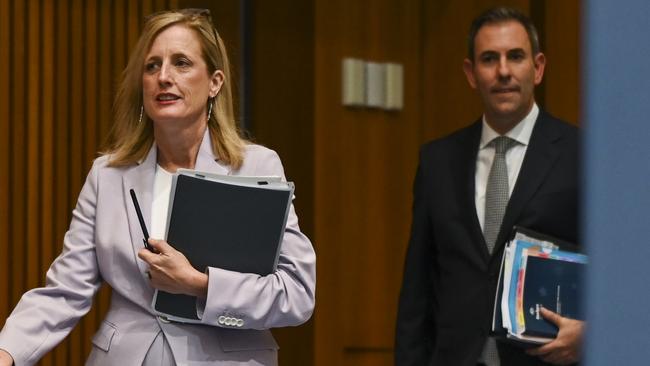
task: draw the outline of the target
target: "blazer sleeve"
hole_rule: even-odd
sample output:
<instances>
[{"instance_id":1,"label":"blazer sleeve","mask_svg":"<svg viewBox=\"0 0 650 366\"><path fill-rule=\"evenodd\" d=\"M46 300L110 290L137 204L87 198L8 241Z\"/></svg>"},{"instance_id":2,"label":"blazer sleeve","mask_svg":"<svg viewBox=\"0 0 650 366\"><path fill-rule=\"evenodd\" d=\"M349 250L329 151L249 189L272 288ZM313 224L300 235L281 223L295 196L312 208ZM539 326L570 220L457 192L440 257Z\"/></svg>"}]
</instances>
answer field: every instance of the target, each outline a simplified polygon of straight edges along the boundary
<instances>
[{"instance_id":1,"label":"blazer sleeve","mask_svg":"<svg viewBox=\"0 0 650 366\"><path fill-rule=\"evenodd\" d=\"M85 182L73 213L69 229L65 235L62 253L54 261L47 272L45 287L33 289L24 294L8 318L0 335L0 348L10 353L14 359L16 366L33 365L64 338L68 335L79 319L89 311L93 297L101 285L95 250L94 237L95 208L97 185L96 162Z\"/></svg>"},{"instance_id":2,"label":"blazer sleeve","mask_svg":"<svg viewBox=\"0 0 650 366\"><path fill-rule=\"evenodd\" d=\"M435 304L434 279L435 272L433 264L436 260L435 256L433 232L429 215L430 196L429 190L433 188L428 178L431 173L427 170L429 166L425 160L424 150L422 150L413 188L413 213L411 233L405 260L402 286L399 299L395 340L395 366L429 365L430 360L436 337L434 318L433 312Z\"/></svg>"},{"instance_id":3,"label":"blazer sleeve","mask_svg":"<svg viewBox=\"0 0 650 366\"><path fill-rule=\"evenodd\" d=\"M227 328L248 329L266 329L275 327L292 326L298 325L308 320L312 314L315 302L316 260L314 251L310 241L300 230L296 213L292 204L290 208L276 271L270 275L264 276L236 272L212 267L208 268L209 281L207 298L204 304L198 304L198 313L203 323ZM272 175L284 177L284 171L278 155L271 150L265 149L260 153L254 175ZM236 321L228 322L223 319L233 319Z\"/></svg>"}]
</instances>

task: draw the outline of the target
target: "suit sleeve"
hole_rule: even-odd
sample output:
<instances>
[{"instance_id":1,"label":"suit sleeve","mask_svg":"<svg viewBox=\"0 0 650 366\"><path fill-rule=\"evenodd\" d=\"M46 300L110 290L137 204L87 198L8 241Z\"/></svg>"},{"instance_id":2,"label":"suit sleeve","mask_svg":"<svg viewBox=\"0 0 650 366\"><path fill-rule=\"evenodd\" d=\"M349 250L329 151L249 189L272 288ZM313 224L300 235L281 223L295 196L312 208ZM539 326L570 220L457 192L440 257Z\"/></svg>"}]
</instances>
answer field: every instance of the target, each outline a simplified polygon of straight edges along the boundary
<instances>
[{"instance_id":1,"label":"suit sleeve","mask_svg":"<svg viewBox=\"0 0 650 366\"><path fill-rule=\"evenodd\" d=\"M310 241L300 230L296 213L292 204L290 208L276 271L266 276L242 273L209 267L208 272L209 278L207 299L204 304L198 304L200 317L203 323L222 327L242 329L263 329L298 325L308 320L312 314L315 302L316 260L314 251ZM284 177L283 167L277 154L265 148L255 170L255 175L265 176L274 175ZM224 319L231 320L224 323Z\"/></svg>"},{"instance_id":2,"label":"suit sleeve","mask_svg":"<svg viewBox=\"0 0 650 366\"><path fill-rule=\"evenodd\" d=\"M62 253L54 261L47 272L45 287L33 289L24 294L7 320L0 335L0 348L10 353L14 359L16 366L33 365L50 350L69 334L80 318L90 310L93 296L102 284L96 258L94 239L94 228L97 176L96 167L93 167L86 180L73 213L69 229L65 235Z\"/></svg>"},{"instance_id":3,"label":"suit sleeve","mask_svg":"<svg viewBox=\"0 0 650 366\"><path fill-rule=\"evenodd\" d=\"M434 278L433 264L435 261L434 240L429 213L430 195L428 190L433 189L428 182L423 152L421 152L419 164L414 184L413 203L413 213L411 234L405 260L403 280L398 307L395 342L395 366L404 366L428 365L436 339L433 310L435 305Z\"/></svg>"}]
</instances>

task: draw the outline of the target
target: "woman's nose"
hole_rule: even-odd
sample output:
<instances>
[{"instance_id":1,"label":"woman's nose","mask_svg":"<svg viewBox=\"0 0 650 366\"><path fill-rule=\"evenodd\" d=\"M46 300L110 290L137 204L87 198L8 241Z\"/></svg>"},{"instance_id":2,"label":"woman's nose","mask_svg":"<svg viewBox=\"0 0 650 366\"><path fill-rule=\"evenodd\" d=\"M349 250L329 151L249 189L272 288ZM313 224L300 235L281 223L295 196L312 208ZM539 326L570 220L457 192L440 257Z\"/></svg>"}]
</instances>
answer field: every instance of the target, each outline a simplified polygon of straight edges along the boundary
<instances>
[{"instance_id":1,"label":"woman's nose","mask_svg":"<svg viewBox=\"0 0 650 366\"><path fill-rule=\"evenodd\" d=\"M160 69L159 73L158 74L158 80L161 85L166 85L171 83L172 81L172 77L171 73L167 64L163 64Z\"/></svg>"}]
</instances>

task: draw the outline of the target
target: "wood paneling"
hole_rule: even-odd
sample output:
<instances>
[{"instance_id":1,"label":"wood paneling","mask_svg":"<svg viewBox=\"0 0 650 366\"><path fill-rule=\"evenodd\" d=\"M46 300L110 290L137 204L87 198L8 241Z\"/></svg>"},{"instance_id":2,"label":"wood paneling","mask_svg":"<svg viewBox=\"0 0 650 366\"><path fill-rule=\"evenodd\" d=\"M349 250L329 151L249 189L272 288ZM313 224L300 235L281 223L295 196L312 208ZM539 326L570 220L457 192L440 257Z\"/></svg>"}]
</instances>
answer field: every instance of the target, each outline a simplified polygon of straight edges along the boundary
<instances>
[{"instance_id":1,"label":"wood paneling","mask_svg":"<svg viewBox=\"0 0 650 366\"><path fill-rule=\"evenodd\" d=\"M68 227L74 205L85 176L111 125L111 107L116 85L130 49L139 35L144 13L178 6L176 0L167 0L153 4L152 0L138 2L99 0L22 1L0 0L0 319L4 320L26 290L44 285L45 270L61 250L63 236ZM106 287L97 296L94 309L82 320L69 337L42 360L39 365L82 365L91 347L90 340L108 307L110 292Z\"/></svg>"},{"instance_id":2,"label":"wood paneling","mask_svg":"<svg viewBox=\"0 0 650 366\"><path fill-rule=\"evenodd\" d=\"M313 197L314 175L313 157L314 131L313 117L314 113L314 17L313 1L301 1L281 0L272 2L264 1L254 2L250 16L250 69L248 74L250 90L250 113L247 117L255 141L277 151L282 160L287 178L296 184L296 197L294 204L299 217L301 230L313 241L314 215ZM310 365L313 359L314 337L313 321L299 327L274 329L273 333L280 346L279 361L281 365Z\"/></svg>"},{"instance_id":3,"label":"wood paneling","mask_svg":"<svg viewBox=\"0 0 650 366\"><path fill-rule=\"evenodd\" d=\"M420 20L422 1L344 1L316 1L315 114L315 240L318 256L318 270L317 311L315 317L315 365L329 365L387 363L391 358L396 308L402 263L401 252L407 240L410 217L410 192L420 138L420 111L421 85L419 73L421 59ZM388 112L376 109L350 108L341 106L341 62L344 57L354 57L377 62L398 62L405 66L405 106L402 111Z\"/></svg>"}]
</instances>

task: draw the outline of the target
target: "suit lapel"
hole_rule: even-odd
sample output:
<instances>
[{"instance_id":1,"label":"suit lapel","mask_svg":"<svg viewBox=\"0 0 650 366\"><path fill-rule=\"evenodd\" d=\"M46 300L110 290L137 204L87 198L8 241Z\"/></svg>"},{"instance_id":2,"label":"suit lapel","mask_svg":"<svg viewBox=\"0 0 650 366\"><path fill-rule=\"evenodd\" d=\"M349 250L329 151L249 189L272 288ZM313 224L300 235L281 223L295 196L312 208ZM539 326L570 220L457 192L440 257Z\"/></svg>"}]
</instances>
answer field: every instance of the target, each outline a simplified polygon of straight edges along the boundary
<instances>
[{"instance_id":1,"label":"suit lapel","mask_svg":"<svg viewBox=\"0 0 650 366\"><path fill-rule=\"evenodd\" d=\"M123 197L128 219L134 257L140 271L143 275L146 270L146 264L137 257L138 251L144 247L143 239L144 237L130 194L130 188L135 191L143 216L147 229L150 230L151 222L151 210L153 185L157 156L156 144L153 144L146 158L137 165L127 170L123 176Z\"/></svg>"},{"instance_id":2,"label":"suit lapel","mask_svg":"<svg viewBox=\"0 0 650 366\"><path fill-rule=\"evenodd\" d=\"M465 188L461 193L462 211L467 213L470 224L469 228L478 252L485 263L487 263L490 256L482 232L477 214L475 198L475 185L476 163L482 128L482 121L480 120L469 127L468 132L464 140L460 141L459 148L457 154L459 158L459 177L458 182L462 182Z\"/></svg>"},{"instance_id":3,"label":"suit lapel","mask_svg":"<svg viewBox=\"0 0 650 366\"><path fill-rule=\"evenodd\" d=\"M559 149L552 146L561 139L561 135L552 127L552 122L543 111L540 110L540 114L532 133L530 142L523 161L522 166L506 210L501 229L496 242L494 253L498 252L508 238L514 225L517 221L528 201L532 198L546 178L559 156Z\"/></svg>"},{"instance_id":4,"label":"suit lapel","mask_svg":"<svg viewBox=\"0 0 650 366\"><path fill-rule=\"evenodd\" d=\"M200 171L208 172L218 174L227 175L231 174L230 166L224 163L214 155L210 138L209 129L206 129L198 154L196 164L194 169Z\"/></svg>"}]
</instances>

